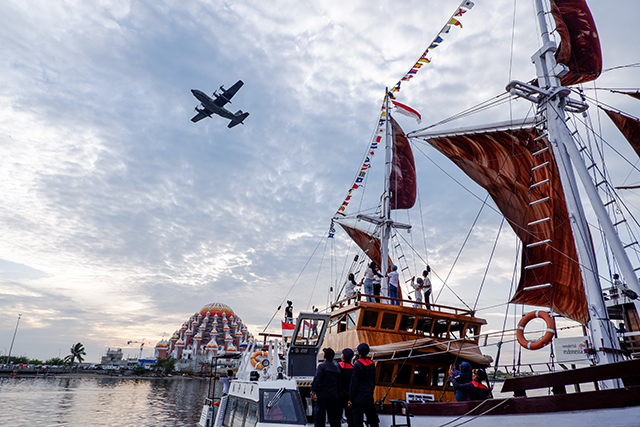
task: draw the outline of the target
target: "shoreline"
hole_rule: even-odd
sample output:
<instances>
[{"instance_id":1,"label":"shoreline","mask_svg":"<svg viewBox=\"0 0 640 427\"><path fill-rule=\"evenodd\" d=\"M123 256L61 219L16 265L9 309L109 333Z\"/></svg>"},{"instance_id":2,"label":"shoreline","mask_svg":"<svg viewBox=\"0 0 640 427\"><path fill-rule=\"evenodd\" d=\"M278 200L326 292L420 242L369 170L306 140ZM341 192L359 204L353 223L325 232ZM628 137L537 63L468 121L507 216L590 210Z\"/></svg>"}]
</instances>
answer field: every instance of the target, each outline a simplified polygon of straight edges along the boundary
<instances>
[{"instance_id":1,"label":"shoreline","mask_svg":"<svg viewBox=\"0 0 640 427\"><path fill-rule=\"evenodd\" d=\"M25 372L19 372L15 375L13 375L9 372L0 372L0 379L5 378L38 378L47 379L51 378L98 379L103 379L107 378L116 379L154 380L173 380L177 379L184 380L207 380L211 377L203 377L177 374L177 375L166 376L144 375L142 376L130 374L119 374L115 375L107 372L103 373L93 372L53 372L47 373Z\"/></svg>"}]
</instances>

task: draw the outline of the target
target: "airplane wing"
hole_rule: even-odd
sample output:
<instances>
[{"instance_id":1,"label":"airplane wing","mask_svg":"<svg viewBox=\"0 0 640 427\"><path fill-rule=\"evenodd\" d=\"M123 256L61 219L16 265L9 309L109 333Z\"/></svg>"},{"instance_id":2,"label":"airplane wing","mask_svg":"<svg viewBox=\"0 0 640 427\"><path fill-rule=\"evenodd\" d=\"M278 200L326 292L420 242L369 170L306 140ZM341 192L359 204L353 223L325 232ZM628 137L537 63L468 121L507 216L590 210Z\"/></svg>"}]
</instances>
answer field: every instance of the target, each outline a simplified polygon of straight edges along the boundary
<instances>
[{"instance_id":1,"label":"airplane wing","mask_svg":"<svg viewBox=\"0 0 640 427\"><path fill-rule=\"evenodd\" d=\"M214 103L216 106L221 107L231 100L231 99L238 91L243 85L243 83L240 79L239 81L235 83L232 87L224 91L221 95L217 97Z\"/></svg>"},{"instance_id":2,"label":"airplane wing","mask_svg":"<svg viewBox=\"0 0 640 427\"><path fill-rule=\"evenodd\" d=\"M197 115L192 118L191 121L195 123L207 117L209 117L209 114L208 114L203 111L199 111Z\"/></svg>"}]
</instances>

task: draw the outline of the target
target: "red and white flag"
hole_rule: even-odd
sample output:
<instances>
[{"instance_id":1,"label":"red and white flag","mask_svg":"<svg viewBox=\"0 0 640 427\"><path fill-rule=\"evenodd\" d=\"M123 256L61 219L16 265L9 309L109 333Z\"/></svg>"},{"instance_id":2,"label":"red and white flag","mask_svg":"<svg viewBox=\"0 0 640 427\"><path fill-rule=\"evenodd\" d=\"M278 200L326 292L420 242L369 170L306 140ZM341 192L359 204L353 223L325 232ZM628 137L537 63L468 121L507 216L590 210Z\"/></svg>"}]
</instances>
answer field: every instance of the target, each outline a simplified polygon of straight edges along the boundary
<instances>
[{"instance_id":1,"label":"red and white flag","mask_svg":"<svg viewBox=\"0 0 640 427\"><path fill-rule=\"evenodd\" d=\"M395 108L394 107L395 112L399 113L406 116L416 119L418 124L422 123L421 122L421 115L415 110L405 105L395 101L392 101L393 104Z\"/></svg>"},{"instance_id":2,"label":"red and white flag","mask_svg":"<svg viewBox=\"0 0 640 427\"><path fill-rule=\"evenodd\" d=\"M293 324L282 321L281 323L282 327L282 336L285 337L291 337L293 336L293 332L295 328L295 324Z\"/></svg>"}]
</instances>

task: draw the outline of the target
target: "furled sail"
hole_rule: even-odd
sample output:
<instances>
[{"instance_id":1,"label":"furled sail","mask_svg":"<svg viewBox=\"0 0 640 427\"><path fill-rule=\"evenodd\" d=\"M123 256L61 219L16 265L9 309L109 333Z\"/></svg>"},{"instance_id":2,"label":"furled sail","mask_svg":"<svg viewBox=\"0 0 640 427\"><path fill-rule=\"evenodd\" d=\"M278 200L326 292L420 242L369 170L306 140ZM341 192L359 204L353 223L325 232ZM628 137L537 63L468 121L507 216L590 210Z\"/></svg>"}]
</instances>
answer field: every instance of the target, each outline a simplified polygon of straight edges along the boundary
<instances>
[{"instance_id":1,"label":"furled sail","mask_svg":"<svg viewBox=\"0 0 640 427\"><path fill-rule=\"evenodd\" d=\"M391 209L410 209L415 205L417 187L416 184L416 173L414 159L410 144L405 134L397 122L391 117L393 148L393 158L392 169L390 178L391 192Z\"/></svg>"},{"instance_id":2,"label":"furled sail","mask_svg":"<svg viewBox=\"0 0 640 427\"><path fill-rule=\"evenodd\" d=\"M618 112L617 112L601 107L607 114L627 140L640 158L640 121L637 119Z\"/></svg>"},{"instance_id":3,"label":"furled sail","mask_svg":"<svg viewBox=\"0 0 640 427\"><path fill-rule=\"evenodd\" d=\"M539 152L548 146L543 138L536 140L538 136L536 129L500 130L481 133L471 133L446 136L425 137L425 140L450 159L477 183L487 190L523 244L521 278L512 302L551 308L557 313L581 323L588 321L587 306L564 197L554 160L549 150ZM548 166L535 168L547 162Z\"/></svg>"},{"instance_id":4,"label":"furled sail","mask_svg":"<svg viewBox=\"0 0 640 427\"><path fill-rule=\"evenodd\" d=\"M563 85L572 85L591 81L597 78L602 72L602 54L598 35L593 18L585 0L551 0L552 8L552 14L556 23L556 29L561 38L556 55L556 61L569 67L569 73L560 79Z\"/></svg>"},{"instance_id":5,"label":"furled sail","mask_svg":"<svg viewBox=\"0 0 640 427\"><path fill-rule=\"evenodd\" d=\"M379 266L381 265L381 249L380 240L364 231L354 227L345 224L339 221L335 221L340 225L367 256ZM388 265L392 265L390 257L388 260Z\"/></svg>"},{"instance_id":6,"label":"furled sail","mask_svg":"<svg viewBox=\"0 0 640 427\"><path fill-rule=\"evenodd\" d=\"M640 91L620 91L612 90L613 93L618 93L627 95L640 100Z\"/></svg>"}]
</instances>

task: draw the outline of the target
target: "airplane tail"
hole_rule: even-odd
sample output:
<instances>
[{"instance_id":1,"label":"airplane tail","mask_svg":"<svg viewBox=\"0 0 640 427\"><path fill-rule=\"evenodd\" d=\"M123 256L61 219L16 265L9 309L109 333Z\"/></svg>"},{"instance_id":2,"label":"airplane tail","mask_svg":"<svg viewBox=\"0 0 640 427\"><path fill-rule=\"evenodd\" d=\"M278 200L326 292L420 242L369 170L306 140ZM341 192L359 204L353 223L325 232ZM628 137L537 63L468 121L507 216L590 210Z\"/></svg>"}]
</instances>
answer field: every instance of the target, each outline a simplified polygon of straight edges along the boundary
<instances>
[{"instance_id":1,"label":"airplane tail","mask_svg":"<svg viewBox=\"0 0 640 427\"><path fill-rule=\"evenodd\" d=\"M239 124L244 124L243 121L245 119L249 116L249 112L243 113L240 109L239 111L235 113L235 118L231 120L232 121L228 124L228 128L231 128Z\"/></svg>"}]
</instances>

